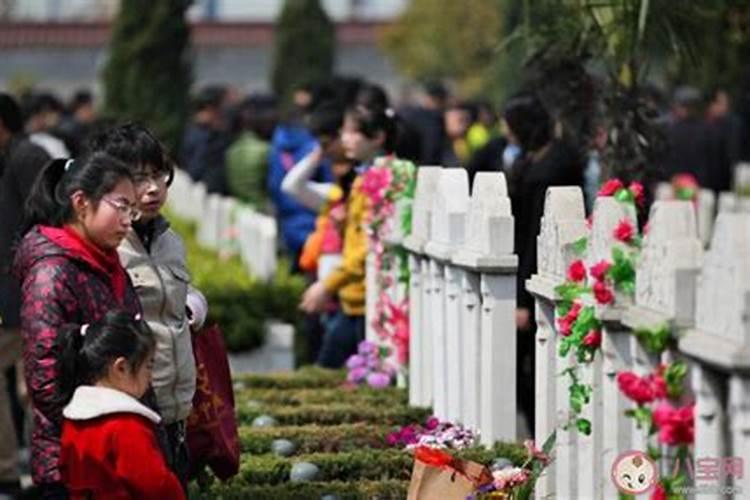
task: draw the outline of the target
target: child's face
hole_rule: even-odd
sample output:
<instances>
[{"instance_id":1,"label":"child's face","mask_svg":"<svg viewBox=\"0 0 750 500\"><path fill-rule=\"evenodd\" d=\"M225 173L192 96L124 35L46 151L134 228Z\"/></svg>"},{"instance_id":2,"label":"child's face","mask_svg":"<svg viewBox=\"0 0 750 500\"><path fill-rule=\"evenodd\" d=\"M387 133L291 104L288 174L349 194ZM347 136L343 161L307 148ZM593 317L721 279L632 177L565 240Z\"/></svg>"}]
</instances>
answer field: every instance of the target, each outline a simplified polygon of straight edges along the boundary
<instances>
[{"instance_id":1,"label":"child's face","mask_svg":"<svg viewBox=\"0 0 750 500\"><path fill-rule=\"evenodd\" d=\"M375 156L382 146L382 139L371 139L364 135L360 130L356 122L350 117L346 117L341 132L341 142L348 158L360 161L365 161Z\"/></svg>"},{"instance_id":2,"label":"child's face","mask_svg":"<svg viewBox=\"0 0 750 500\"><path fill-rule=\"evenodd\" d=\"M142 364L134 371L124 357L116 359L111 368L106 381L107 385L130 395L139 400L146 392L151 382L153 363L153 354L152 352Z\"/></svg>"},{"instance_id":3,"label":"child's face","mask_svg":"<svg viewBox=\"0 0 750 500\"><path fill-rule=\"evenodd\" d=\"M136 175L134 181L138 209L142 212L142 220L148 220L153 219L158 215L166 200L168 188L167 183L169 175L163 172L156 172L149 168L145 168L142 172Z\"/></svg>"},{"instance_id":4,"label":"child's face","mask_svg":"<svg viewBox=\"0 0 750 500\"><path fill-rule=\"evenodd\" d=\"M117 248L126 235L132 224L132 213L136 206L135 190L132 182L128 179L124 179L117 184L114 189L102 197L98 204L94 204L83 196L82 191L73 195L73 203L78 215L78 220L84 231L87 238L98 247L108 250Z\"/></svg>"}]
</instances>

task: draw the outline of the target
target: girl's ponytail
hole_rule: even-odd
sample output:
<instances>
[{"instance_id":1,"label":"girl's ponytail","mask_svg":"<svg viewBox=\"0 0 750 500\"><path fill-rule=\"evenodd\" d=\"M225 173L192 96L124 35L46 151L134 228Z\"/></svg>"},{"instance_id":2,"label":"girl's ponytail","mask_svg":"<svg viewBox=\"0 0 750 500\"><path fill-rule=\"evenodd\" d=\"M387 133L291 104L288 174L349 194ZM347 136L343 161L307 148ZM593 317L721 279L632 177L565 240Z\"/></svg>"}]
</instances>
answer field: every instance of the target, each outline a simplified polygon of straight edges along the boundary
<instances>
[{"instance_id":1,"label":"girl's ponytail","mask_svg":"<svg viewBox=\"0 0 750 500\"><path fill-rule=\"evenodd\" d=\"M59 187L69 160L65 159L56 159L49 162L38 175L33 185L25 206L25 218L22 230L23 235L36 224L48 224L52 221L59 219L64 209L64 204L58 199Z\"/></svg>"},{"instance_id":2,"label":"girl's ponytail","mask_svg":"<svg viewBox=\"0 0 750 500\"><path fill-rule=\"evenodd\" d=\"M82 329L87 333L88 325L82 327L71 325L63 328L59 334L57 339L58 355L57 363L58 373L58 389L57 400L59 406L64 406L71 398L77 386L81 383L80 378L80 374L88 372L88 368L84 365L86 361L82 353L84 341L84 335L82 335Z\"/></svg>"}]
</instances>

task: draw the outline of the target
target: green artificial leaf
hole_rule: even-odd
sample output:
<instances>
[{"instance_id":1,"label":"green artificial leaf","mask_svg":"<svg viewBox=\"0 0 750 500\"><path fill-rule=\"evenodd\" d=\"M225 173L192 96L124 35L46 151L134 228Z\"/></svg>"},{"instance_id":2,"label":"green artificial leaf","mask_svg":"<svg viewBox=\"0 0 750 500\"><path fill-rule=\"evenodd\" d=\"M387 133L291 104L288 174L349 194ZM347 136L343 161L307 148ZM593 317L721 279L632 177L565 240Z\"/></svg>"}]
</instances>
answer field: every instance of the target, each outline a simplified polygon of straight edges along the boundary
<instances>
[{"instance_id":1,"label":"green artificial leaf","mask_svg":"<svg viewBox=\"0 0 750 500\"><path fill-rule=\"evenodd\" d=\"M656 446L649 444L647 448L647 453L650 458L656 462L662 458L662 454L660 448Z\"/></svg>"},{"instance_id":2,"label":"green artificial leaf","mask_svg":"<svg viewBox=\"0 0 750 500\"><path fill-rule=\"evenodd\" d=\"M586 251L588 244L588 240L585 236L573 242L572 246L574 253L578 255L583 255Z\"/></svg>"},{"instance_id":3,"label":"green artificial leaf","mask_svg":"<svg viewBox=\"0 0 750 500\"><path fill-rule=\"evenodd\" d=\"M657 354L661 353L666 350L670 343L672 338L672 334L668 325L664 324L654 329L647 329L643 328L634 330L634 333L644 349L650 353Z\"/></svg>"},{"instance_id":4,"label":"green artificial leaf","mask_svg":"<svg viewBox=\"0 0 750 500\"><path fill-rule=\"evenodd\" d=\"M617 201L622 202L633 203L635 200L630 190L626 188L622 188L615 193L614 197Z\"/></svg>"},{"instance_id":5,"label":"green artificial leaf","mask_svg":"<svg viewBox=\"0 0 750 500\"><path fill-rule=\"evenodd\" d=\"M581 284L569 281L567 281L560 285L555 288L555 292L558 296L560 301L567 302L571 302L578 298L585 290L584 286Z\"/></svg>"},{"instance_id":6,"label":"green artificial leaf","mask_svg":"<svg viewBox=\"0 0 750 500\"><path fill-rule=\"evenodd\" d=\"M576 427L578 431L587 436L591 434L591 423L589 420L582 418L578 418L576 421Z\"/></svg>"},{"instance_id":7,"label":"green artificial leaf","mask_svg":"<svg viewBox=\"0 0 750 500\"><path fill-rule=\"evenodd\" d=\"M676 362L669 364L665 370L664 377L667 387L668 397L673 400L676 400L680 398L684 392L684 380L687 374L687 364L683 361L676 361Z\"/></svg>"}]
</instances>

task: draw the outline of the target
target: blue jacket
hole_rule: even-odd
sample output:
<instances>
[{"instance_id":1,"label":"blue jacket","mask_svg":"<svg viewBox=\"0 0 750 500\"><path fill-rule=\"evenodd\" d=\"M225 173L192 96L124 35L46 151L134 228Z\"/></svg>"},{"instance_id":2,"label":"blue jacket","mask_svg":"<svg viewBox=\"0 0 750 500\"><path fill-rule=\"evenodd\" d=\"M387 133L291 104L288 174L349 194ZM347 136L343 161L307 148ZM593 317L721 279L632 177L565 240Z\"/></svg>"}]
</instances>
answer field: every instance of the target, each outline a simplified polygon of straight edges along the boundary
<instances>
[{"instance_id":1,"label":"blue jacket","mask_svg":"<svg viewBox=\"0 0 750 500\"><path fill-rule=\"evenodd\" d=\"M308 236L314 229L317 214L281 191L281 184L286 174L291 168L314 148L317 143L316 139L303 127L294 125L282 124L277 127L274 133L269 154L269 169L267 185L270 196L276 208L282 238L289 251L295 255L299 254ZM327 162L321 164L313 179L320 182L332 182L333 178L330 170L330 166Z\"/></svg>"}]
</instances>

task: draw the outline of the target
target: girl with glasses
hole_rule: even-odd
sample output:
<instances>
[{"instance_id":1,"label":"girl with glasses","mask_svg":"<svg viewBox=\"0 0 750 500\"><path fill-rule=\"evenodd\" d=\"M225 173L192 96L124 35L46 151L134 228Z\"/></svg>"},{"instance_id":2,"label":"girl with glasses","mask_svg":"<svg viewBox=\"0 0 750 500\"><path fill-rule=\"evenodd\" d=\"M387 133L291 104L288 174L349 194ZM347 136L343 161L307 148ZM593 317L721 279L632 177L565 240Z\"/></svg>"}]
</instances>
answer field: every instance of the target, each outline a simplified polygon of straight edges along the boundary
<instances>
[{"instance_id":1,"label":"girl with glasses","mask_svg":"<svg viewBox=\"0 0 750 500\"><path fill-rule=\"evenodd\" d=\"M131 281L120 262L117 249L138 216L136 192L131 173L123 163L104 153L94 153L86 158L74 160L54 160L45 167L35 181L25 211L25 235L16 250L13 268L22 285L21 328L24 347L25 374L30 396L34 423L31 445L32 479L39 488L41 498L50 499L68 498L68 493L62 484L59 464L60 450L60 432L62 405L58 398L59 371L57 365L59 353L54 346L57 338L65 334L70 324L92 323L102 319L110 310L121 309L131 315L141 314L140 304Z\"/></svg>"}]
</instances>

